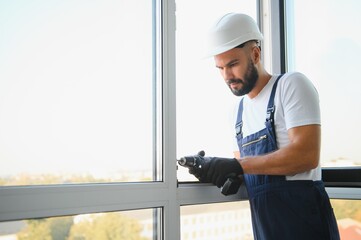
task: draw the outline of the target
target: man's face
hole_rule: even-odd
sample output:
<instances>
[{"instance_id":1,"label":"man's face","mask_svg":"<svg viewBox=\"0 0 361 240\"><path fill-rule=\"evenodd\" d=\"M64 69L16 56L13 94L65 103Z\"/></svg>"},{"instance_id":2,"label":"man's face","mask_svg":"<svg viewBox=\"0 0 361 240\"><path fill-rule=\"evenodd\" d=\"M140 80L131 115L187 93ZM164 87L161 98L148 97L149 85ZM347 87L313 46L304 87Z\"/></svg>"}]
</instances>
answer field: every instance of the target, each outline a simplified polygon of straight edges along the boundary
<instances>
[{"instance_id":1,"label":"man's face","mask_svg":"<svg viewBox=\"0 0 361 240\"><path fill-rule=\"evenodd\" d=\"M250 56L245 53L248 52L243 50L245 49L236 48L228 51L224 53L217 55L214 57L217 69L218 67L226 83L234 95L238 96L242 96L252 91L258 79L258 73L257 69Z\"/></svg>"}]
</instances>

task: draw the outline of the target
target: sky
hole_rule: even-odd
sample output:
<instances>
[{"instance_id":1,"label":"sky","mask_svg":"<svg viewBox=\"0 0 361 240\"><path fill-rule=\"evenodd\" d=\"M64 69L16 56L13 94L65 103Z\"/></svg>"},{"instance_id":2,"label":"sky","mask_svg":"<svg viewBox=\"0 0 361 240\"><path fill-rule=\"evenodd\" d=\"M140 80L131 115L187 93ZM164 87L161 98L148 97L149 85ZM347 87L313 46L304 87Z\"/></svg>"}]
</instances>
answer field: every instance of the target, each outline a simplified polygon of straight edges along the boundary
<instances>
[{"instance_id":1,"label":"sky","mask_svg":"<svg viewBox=\"0 0 361 240\"><path fill-rule=\"evenodd\" d=\"M357 69L361 68L359 57L361 53L361 32L357 26L361 21L361 16L358 12L361 8L361 3L356 0L337 1L319 0L315 1L307 0L305 1L295 1L294 11L295 53L295 66L290 69L303 72L312 80L319 92L322 122L322 157L325 161L334 159L343 158L361 163L361 154L357 150L361 130L358 126L361 119L361 98L360 94L361 82L358 78Z\"/></svg>"},{"instance_id":2,"label":"sky","mask_svg":"<svg viewBox=\"0 0 361 240\"><path fill-rule=\"evenodd\" d=\"M152 56L152 29L151 2L143 1L143 9L131 1L0 1L0 8L0 56L0 160L1 164L0 175L23 172L43 173L48 172L64 173L69 172L99 174L125 169L151 169L152 143L152 67L150 63ZM137 15L123 9L137 9ZM132 161L135 157L143 160ZM125 164L131 160L133 164Z\"/></svg>"}]
</instances>

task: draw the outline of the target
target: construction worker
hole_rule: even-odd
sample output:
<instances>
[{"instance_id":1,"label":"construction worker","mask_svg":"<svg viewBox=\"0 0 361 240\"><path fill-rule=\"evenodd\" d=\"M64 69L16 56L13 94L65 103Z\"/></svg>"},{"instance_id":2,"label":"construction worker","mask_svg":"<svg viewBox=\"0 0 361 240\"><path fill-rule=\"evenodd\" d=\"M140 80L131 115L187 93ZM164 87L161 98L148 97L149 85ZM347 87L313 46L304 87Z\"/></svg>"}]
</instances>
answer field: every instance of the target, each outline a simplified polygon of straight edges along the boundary
<instances>
[{"instance_id":1,"label":"construction worker","mask_svg":"<svg viewBox=\"0 0 361 240\"><path fill-rule=\"evenodd\" d=\"M261 62L261 50L260 43L263 37L255 21L246 14L230 13L220 18L210 30L209 41L209 55L214 57L215 65L219 70L224 80L234 95L241 97L235 116L234 129L238 148L234 153L236 158L205 157L207 164L200 169L191 169L190 173L194 174L201 182L210 182L221 188L229 176L233 174L241 175L244 180L249 196L254 236L258 240L270 239L279 240L307 240L340 239L339 235L336 220L321 178L320 155L321 125L318 93L309 79L303 74L296 72L292 72L281 75L268 73Z\"/></svg>"}]
</instances>

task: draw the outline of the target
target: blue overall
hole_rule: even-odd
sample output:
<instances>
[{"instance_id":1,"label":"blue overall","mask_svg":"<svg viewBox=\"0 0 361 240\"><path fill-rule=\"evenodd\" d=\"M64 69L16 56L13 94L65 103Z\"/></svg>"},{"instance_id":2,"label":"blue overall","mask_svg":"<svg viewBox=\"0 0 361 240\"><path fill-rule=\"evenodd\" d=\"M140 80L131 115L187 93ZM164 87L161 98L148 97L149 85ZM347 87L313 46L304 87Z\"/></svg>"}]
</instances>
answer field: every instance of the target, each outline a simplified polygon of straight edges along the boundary
<instances>
[{"instance_id":1,"label":"blue overall","mask_svg":"<svg viewBox=\"0 0 361 240\"><path fill-rule=\"evenodd\" d=\"M327 240L340 239L335 218L331 207L330 202L322 181L303 180L291 181L287 181L285 176L244 174L244 179L247 189L249 197L252 219L254 240ZM281 77L280 75L273 86L270 96L267 109L267 118L265 124L265 128L260 131L243 138L242 128L243 98L241 101L239 107L236 125L236 131L238 144L242 157L261 155L277 150L277 146L274 125L274 116L275 109L274 102L274 98L278 82Z\"/></svg>"}]
</instances>

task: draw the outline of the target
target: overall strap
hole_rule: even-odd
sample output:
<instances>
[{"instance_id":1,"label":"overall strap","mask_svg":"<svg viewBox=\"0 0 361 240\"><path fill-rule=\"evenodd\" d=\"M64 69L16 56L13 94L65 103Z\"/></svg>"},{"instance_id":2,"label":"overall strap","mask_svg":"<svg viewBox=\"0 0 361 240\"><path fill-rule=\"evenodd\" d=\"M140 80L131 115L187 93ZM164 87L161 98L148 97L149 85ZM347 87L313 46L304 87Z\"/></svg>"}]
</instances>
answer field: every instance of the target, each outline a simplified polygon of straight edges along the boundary
<instances>
[{"instance_id":1,"label":"overall strap","mask_svg":"<svg viewBox=\"0 0 361 240\"><path fill-rule=\"evenodd\" d=\"M282 74L280 75L279 75L274 84L272 89L268 104L267 109L267 115L266 122L270 122L273 128L273 132L274 130L274 111L275 113L274 99L277 86L279 79L284 75ZM244 99L242 98L239 104L239 106L236 123L235 125L236 135L237 136L241 135L243 138L242 126L243 128L243 122L242 118L243 110L243 101Z\"/></svg>"},{"instance_id":2,"label":"overall strap","mask_svg":"<svg viewBox=\"0 0 361 240\"><path fill-rule=\"evenodd\" d=\"M243 134L242 130L243 124L242 116L243 112L243 102L244 98L242 98L239 104L239 107L237 116L236 125L235 123L236 136L242 135L241 136L243 139Z\"/></svg>"},{"instance_id":3,"label":"overall strap","mask_svg":"<svg viewBox=\"0 0 361 240\"><path fill-rule=\"evenodd\" d=\"M274 84L271 92L267 108L267 112L266 123L268 122L271 124L273 133L274 133L275 138L276 140L276 135L274 123L274 116L275 110L274 99L278 83L278 82L283 75L282 73L281 75L279 75Z\"/></svg>"}]
</instances>

